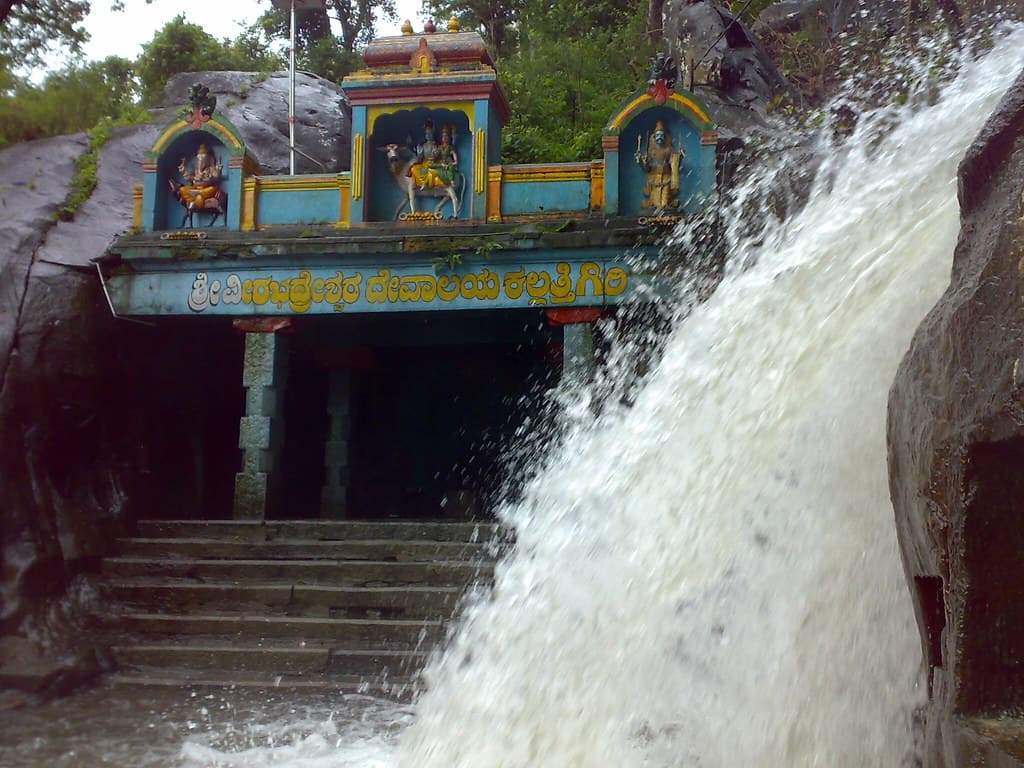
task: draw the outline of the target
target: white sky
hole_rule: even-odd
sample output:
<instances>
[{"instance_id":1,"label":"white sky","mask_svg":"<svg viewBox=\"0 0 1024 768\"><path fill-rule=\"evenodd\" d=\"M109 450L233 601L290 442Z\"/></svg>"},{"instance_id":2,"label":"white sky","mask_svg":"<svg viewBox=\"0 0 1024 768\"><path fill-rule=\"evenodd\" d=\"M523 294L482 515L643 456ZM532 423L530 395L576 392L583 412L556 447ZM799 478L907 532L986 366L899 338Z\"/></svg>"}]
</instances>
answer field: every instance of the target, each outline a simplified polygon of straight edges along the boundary
<instances>
[{"instance_id":1,"label":"white sky","mask_svg":"<svg viewBox=\"0 0 1024 768\"><path fill-rule=\"evenodd\" d=\"M87 59L102 59L114 54L133 60L141 53L141 45L151 40L155 32L178 14L183 14L189 22L203 26L206 31L218 39L235 37L243 27L252 23L270 4L253 0L155 0L150 5L143 0L125 0L124 12L111 12L109 0L92 0L92 10L85 24L92 38L83 48ZM420 29L422 25L418 18L421 0L395 0L399 18L394 25L379 25L378 36L397 35L402 21L407 18L413 22L414 28Z\"/></svg>"}]
</instances>

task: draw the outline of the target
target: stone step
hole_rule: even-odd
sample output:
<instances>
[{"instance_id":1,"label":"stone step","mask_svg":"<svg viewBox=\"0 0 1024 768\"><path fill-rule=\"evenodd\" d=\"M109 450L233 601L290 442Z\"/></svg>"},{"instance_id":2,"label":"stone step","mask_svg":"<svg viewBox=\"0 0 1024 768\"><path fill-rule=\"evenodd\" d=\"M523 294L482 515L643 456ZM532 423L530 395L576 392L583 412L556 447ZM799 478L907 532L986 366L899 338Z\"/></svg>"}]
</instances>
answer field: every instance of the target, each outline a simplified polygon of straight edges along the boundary
<instances>
[{"instance_id":1,"label":"stone step","mask_svg":"<svg viewBox=\"0 0 1024 768\"><path fill-rule=\"evenodd\" d=\"M220 614L194 615L170 615L131 612L121 616L122 625L128 632L144 635L162 635L167 637L200 636L216 637L244 643L265 640L291 640L306 647L333 647L347 644L401 646L413 649L421 645L431 647L443 637L444 623L439 620L383 620L231 615Z\"/></svg>"},{"instance_id":2,"label":"stone step","mask_svg":"<svg viewBox=\"0 0 1024 768\"><path fill-rule=\"evenodd\" d=\"M342 587L327 585L284 584L205 584L179 580L136 580L113 581L106 586L106 595L111 602L162 613L237 611L278 615L330 618L449 618L455 612L463 590L458 586Z\"/></svg>"},{"instance_id":3,"label":"stone step","mask_svg":"<svg viewBox=\"0 0 1024 768\"><path fill-rule=\"evenodd\" d=\"M332 541L279 539L270 541L248 542L207 538L128 538L118 540L117 549L121 556L141 558L282 560L364 560L387 562L409 562L469 560L486 560L488 556L486 545L461 542L408 540L391 541L387 540Z\"/></svg>"},{"instance_id":4,"label":"stone step","mask_svg":"<svg viewBox=\"0 0 1024 768\"><path fill-rule=\"evenodd\" d=\"M188 579L206 583L232 581L240 583L281 582L346 586L427 585L463 586L478 582L487 583L493 579L493 566L465 561L414 562L410 563L367 561L326 561L162 559L115 557L103 559L102 570L105 576L114 579L145 577Z\"/></svg>"},{"instance_id":5,"label":"stone step","mask_svg":"<svg viewBox=\"0 0 1024 768\"><path fill-rule=\"evenodd\" d=\"M412 700L419 688L413 678L401 676L384 679L354 675L310 676L257 672L205 671L184 668L150 667L141 666L130 670L119 671L109 676L107 683L122 687L158 687L180 689L246 689L272 691L312 691L330 693L359 694L403 702Z\"/></svg>"},{"instance_id":6,"label":"stone step","mask_svg":"<svg viewBox=\"0 0 1024 768\"><path fill-rule=\"evenodd\" d=\"M487 590L493 580L495 561L511 542L495 524L410 521L139 521L135 537L119 540L120 555L102 560L109 604L100 632L117 639L110 643L120 668L113 682L118 685L228 686L265 688L291 686L386 695L414 692L417 675L429 652L444 641L445 628L469 588Z\"/></svg>"},{"instance_id":7,"label":"stone step","mask_svg":"<svg viewBox=\"0 0 1024 768\"><path fill-rule=\"evenodd\" d=\"M271 541L276 539L338 541L367 540L411 540L483 543L506 538L499 525L492 522L383 521L249 521L227 520L140 520L137 524L137 535L146 538L211 538L223 541L231 540L243 542Z\"/></svg>"},{"instance_id":8,"label":"stone step","mask_svg":"<svg viewBox=\"0 0 1024 768\"><path fill-rule=\"evenodd\" d=\"M196 679L207 677L206 672L238 672L311 677L345 675L364 677L411 677L421 668L428 655L427 651L353 648L306 647L263 645L228 645L213 643L204 645L181 642L152 644L140 644L113 647L112 652L122 671L127 672L142 668L170 668L191 670Z\"/></svg>"}]
</instances>

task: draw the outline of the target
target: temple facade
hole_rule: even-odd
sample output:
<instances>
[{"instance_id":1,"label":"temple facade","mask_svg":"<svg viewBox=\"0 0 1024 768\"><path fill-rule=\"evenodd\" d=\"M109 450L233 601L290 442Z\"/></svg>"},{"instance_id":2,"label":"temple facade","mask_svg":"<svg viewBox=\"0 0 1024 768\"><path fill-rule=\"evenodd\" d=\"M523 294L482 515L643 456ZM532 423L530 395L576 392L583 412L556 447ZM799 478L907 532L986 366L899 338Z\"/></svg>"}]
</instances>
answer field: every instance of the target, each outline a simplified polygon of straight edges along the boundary
<instances>
[{"instance_id":1,"label":"temple facade","mask_svg":"<svg viewBox=\"0 0 1024 768\"><path fill-rule=\"evenodd\" d=\"M479 517L510 486L503 451L540 412L541 393L565 376L587 377L594 358L595 324L624 305L654 303L671 293L671 269L700 254L663 254L658 244L672 226L714 204L717 133L710 113L694 95L676 89L672 62L659 57L647 82L607 119L601 157L587 162L514 165L502 164L502 129L511 112L483 39L452 21L447 28L374 40L363 54L366 68L341 83L352 109L351 170L332 174L264 175L235 126L217 114L215 95L197 83L188 106L168 124L145 158L143 182L134 191L134 230L118 238L97 264L112 311L117 317L183 328L216 346L222 367L237 374L236 398L222 385L201 407L238 428L202 461L204 478L234 476L230 492L206 514L239 518L312 517Z\"/></svg>"}]
</instances>

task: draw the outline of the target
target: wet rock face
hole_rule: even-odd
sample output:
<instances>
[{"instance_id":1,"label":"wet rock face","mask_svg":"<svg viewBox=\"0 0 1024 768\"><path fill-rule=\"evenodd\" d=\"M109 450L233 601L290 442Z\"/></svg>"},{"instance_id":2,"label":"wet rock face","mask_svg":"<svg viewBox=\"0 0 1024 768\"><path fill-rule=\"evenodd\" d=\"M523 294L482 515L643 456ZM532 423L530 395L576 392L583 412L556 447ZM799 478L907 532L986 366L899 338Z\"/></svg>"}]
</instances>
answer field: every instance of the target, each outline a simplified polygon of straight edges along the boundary
<instances>
[{"instance_id":1,"label":"wet rock face","mask_svg":"<svg viewBox=\"0 0 1024 768\"><path fill-rule=\"evenodd\" d=\"M236 125L265 173L288 172L287 76L263 78L247 73L198 73L179 76L168 86L167 109L156 113L154 122L116 130L99 155L97 188L70 223L53 219L69 192L77 159L88 145L83 135L61 137L0 149L0 240L6 247L0 250L0 636L16 634L50 641L61 658L92 658L71 647L81 634L73 624L75 609L54 611L78 574L92 570L114 541L137 517L229 516L232 478L237 468L237 429L240 410L242 339L227 323L170 322L152 326L113 319L90 260L101 256L113 238L131 225L131 186L142 181L144 156L174 112L187 103L187 86L204 81L218 97L218 109ZM299 159L297 172L339 171L348 165L348 116L337 86L306 74L297 76L297 146L319 162ZM60 680L79 680L71 670L60 673Z\"/></svg>"},{"instance_id":2,"label":"wet rock face","mask_svg":"<svg viewBox=\"0 0 1024 768\"><path fill-rule=\"evenodd\" d=\"M1024 78L1022 74L967 154L960 168L961 233L948 290L920 326L891 390L889 404L889 452L890 486L904 561L916 609L929 676L926 767L1024 764L1006 753L1023 755L1020 723L995 716L1024 709L1024 532L1024 187Z\"/></svg>"},{"instance_id":3,"label":"wet rock face","mask_svg":"<svg viewBox=\"0 0 1024 768\"><path fill-rule=\"evenodd\" d=\"M787 91L789 87L768 54L752 32L729 11L715 3L706 1L669 0L665 7L664 35L670 51L677 53L680 66L680 85L689 89L691 84L711 84L719 87L724 96L738 104L750 106L763 114L764 106L778 93Z\"/></svg>"}]
</instances>

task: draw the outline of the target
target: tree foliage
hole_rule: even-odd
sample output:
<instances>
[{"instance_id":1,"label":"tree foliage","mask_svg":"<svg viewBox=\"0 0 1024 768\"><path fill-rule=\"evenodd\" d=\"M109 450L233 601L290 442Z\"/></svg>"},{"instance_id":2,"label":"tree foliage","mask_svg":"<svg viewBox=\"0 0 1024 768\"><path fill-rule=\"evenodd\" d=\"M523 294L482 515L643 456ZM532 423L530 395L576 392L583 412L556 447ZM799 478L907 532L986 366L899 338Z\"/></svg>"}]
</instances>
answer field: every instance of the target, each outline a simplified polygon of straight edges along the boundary
<instances>
[{"instance_id":1,"label":"tree foliage","mask_svg":"<svg viewBox=\"0 0 1024 768\"><path fill-rule=\"evenodd\" d=\"M521 38L517 54L504 60L498 74L512 105L512 117L504 132L504 158L505 162L572 161L601 157L601 130L623 99L645 83L647 63L655 51L647 33L647 4L630 0L599 0L593 3L528 1L522 13Z\"/></svg>"},{"instance_id":2,"label":"tree foliage","mask_svg":"<svg viewBox=\"0 0 1024 768\"><path fill-rule=\"evenodd\" d=\"M0 80L3 86L0 95L0 146L56 135L85 131L105 119L117 122L132 122L141 113L137 105L138 91L130 61L117 57L110 57L100 62L90 62L81 66L72 65L50 75L38 86L5 72Z\"/></svg>"},{"instance_id":3,"label":"tree foliage","mask_svg":"<svg viewBox=\"0 0 1024 768\"><path fill-rule=\"evenodd\" d=\"M258 35L258 31L250 30L234 42L217 40L200 26L186 21L183 15L178 15L157 32L149 43L143 45L143 51L136 63L136 70L141 84L143 104L151 105L159 102L165 85L170 77L181 72L206 70L268 71L282 66L280 58L255 45L252 35Z\"/></svg>"},{"instance_id":4,"label":"tree foliage","mask_svg":"<svg viewBox=\"0 0 1024 768\"><path fill-rule=\"evenodd\" d=\"M295 37L297 67L314 73L333 81L339 81L361 65L358 50L371 40L378 20L395 18L395 0L326 0L324 9L297 11ZM271 39L288 40L290 35L290 12L272 7L262 15L257 23ZM332 28L340 29L340 34L333 34Z\"/></svg>"},{"instance_id":5,"label":"tree foliage","mask_svg":"<svg viewBox=\"0 0 1024 768\"><path fill-rule=\"evenodd\" d=\"M0 0L0 65L7 67L26 68L41 65L46 54L65 47L76 54L90 37L82 24L90 9L89 0Z\"/></svg>"},{"instance_id":6,"label":"tree foliage","mask_svg":"<svg viewBox=\"0 0 1024 768\"><path fill-rule=\"evenodd\" d=\"M652 53L649 0L423 0L441 29L454 14L466 29L479 29L499 59L499 76L514 111L505 133L505 162L570 161L600 157L601 129L621 101L645 81L646 65ZM36 85L18 77L12 64L0 54L0 145L58 134L88 130L105 117L124 120L139 111L139 104L158 104L168 78L180 72L213 69L267 71L283 68L289 14L271 9L233 40L218 40L180 15L158 30L135 62L114 58L101 62L71 65ZM374 25L383 17L394 18L394 0L328 0L325 11L297 13L297 55L299 67L336 81L360 66L358 51L372 37ZM75 34L90 3L76 0L0 0L0 47L28 33L9 24L18 12L41 9L30 22L45 25L46 13L62 13L37 52L59 43L72 48L85 40L84 32Z\"/></svg>"},{"instance_id":7,"label":"tree foliage","mask_svg":"<svg viewBox=\"0 0 1024 768\"><path fill-rule=\"evenodd\" d=\"M465 29L476 29L484 36L498 62L499 78L512 106L512 116L504 132L504 160L508 162L570 161L601 157L601 129L621 101L645 81L646 66L654 50L650 16L657 12L659 32L662 3L653 0L426 0L423 7L442 27L453 14Z\"/></svg>"},{"instance_id":8,"label":"tree foliage","mask_svg":"<svg viewBox=\"0 0 1024 768\"><path fill-rule=\"evenodd\" d=\"M518 44L520 19L528 0L424 0L424 10L438 21L438 26L442 27L453 16L458 19L462 28L466 30L476 30L481 33L489 45L496 58L503 59L514 53Z\"/></svg>"}]
</instances>

